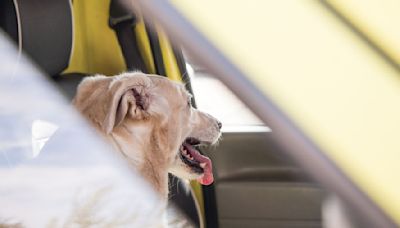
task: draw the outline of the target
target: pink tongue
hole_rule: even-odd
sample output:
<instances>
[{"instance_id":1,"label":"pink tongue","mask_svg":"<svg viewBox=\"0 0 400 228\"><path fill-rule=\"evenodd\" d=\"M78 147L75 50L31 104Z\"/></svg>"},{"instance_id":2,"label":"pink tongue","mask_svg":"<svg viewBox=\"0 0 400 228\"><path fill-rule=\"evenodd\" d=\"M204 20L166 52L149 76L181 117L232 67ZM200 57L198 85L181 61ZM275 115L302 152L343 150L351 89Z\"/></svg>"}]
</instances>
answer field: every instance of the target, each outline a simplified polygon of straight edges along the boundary
<instances>
[{"instance_id":1,"label":"pink tongue","mask_svg":"<svg viewBox=\"0 0 400 228\"><path fill-rule=\"evenodd\" d=\"M211 160L207 157L202 155L190 145L186 144L185 146L189 149L190 154L192 155L194 159L201 163L205 163L206 164L204 168L204 173L202 177L197 179L202 185L208 185L212 184L214 179L213 178L212 168L212 164Z\"/></svg>"},{"instance_id":2,"label":"pink tongue","mask_svg":"<svg viewBox=\"0 0 400 228\"><path fill-rule=\"evenodd\" d=\"M206 166L204 168L204 173L202 177L197 179L202 185L209 185L213 183L213 179L212 166L211 160L209 158L205 157L208 160L206 161L202 161L206 163Z\"/></svg>"}]
</instances>

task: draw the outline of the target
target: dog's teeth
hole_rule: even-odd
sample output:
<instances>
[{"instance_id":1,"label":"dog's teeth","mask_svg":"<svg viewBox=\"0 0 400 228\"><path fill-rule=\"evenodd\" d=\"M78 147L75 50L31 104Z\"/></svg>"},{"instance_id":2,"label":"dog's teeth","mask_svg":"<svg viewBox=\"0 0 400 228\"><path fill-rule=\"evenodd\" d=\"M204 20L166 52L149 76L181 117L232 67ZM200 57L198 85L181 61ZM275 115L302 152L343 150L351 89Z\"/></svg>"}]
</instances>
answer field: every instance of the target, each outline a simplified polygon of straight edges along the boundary
<instances>
[{"instance_id":1,"label":"dog's teeth","mask_svg":"<svg viewBox=\"0 0 400 228\"><path fill-rule=\"evenodd\" d=\"M203 168L205 168L206 164L207 163L200 163L200 167Z\"/></svg>"}]
</instances>

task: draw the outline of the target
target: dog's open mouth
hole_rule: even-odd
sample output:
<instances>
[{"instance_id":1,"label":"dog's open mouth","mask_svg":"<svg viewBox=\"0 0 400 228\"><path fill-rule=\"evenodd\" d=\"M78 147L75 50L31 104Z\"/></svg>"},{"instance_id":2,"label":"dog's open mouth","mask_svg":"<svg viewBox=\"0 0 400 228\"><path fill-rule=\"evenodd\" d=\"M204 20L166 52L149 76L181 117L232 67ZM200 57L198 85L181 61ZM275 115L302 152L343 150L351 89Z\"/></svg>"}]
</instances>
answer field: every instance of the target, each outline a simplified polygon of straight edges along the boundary
<instances>
[{"instance_id":1,"label":"dog's open mouth","mask_svg":"<svg viewBox=\"0 0 400 228\"><path fill-rule=\"evenodd\" d=\"M194 171L194 172L200 174L204 174L198 180L201 184L206 185L213 183L212 164L211 160L207 157L201 154L195 147L196 146L201 144L202 143L198 140L194 138L187 138L184 142L180 148L180 157L182 161Z\"/></svg>"}]
</instances>

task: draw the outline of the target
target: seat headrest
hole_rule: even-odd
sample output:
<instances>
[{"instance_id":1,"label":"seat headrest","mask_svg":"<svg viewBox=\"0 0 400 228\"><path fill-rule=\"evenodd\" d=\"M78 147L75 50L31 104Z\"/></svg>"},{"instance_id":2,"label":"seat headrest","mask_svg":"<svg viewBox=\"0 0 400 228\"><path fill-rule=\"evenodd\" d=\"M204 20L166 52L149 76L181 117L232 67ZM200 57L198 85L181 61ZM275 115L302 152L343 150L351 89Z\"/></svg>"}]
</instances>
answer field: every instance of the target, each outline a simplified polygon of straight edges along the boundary
<instances>
[{"instance_id":1,"label":"seat headrest","mask_svg":"<svg viewBox=\"0 0 400 228\"><path fill-rule=\"evenodd\" d=\"M39 67L51 76L57 75L65 69L68 65L72 47L73 32L72 15L70 1L66 0L2 0L0 3L0 26L15 40L25 53L27 53Z\"/></svg>"}]
</instances>

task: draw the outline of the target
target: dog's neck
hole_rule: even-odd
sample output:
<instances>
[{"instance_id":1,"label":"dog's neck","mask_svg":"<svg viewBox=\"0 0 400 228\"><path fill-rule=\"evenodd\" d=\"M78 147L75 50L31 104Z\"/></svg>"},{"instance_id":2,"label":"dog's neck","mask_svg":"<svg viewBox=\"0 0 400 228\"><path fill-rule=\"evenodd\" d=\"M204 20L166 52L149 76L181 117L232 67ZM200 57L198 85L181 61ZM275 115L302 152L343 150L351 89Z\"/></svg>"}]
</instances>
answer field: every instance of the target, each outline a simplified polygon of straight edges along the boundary
<instances>
[{"instance_id":1,"label":"dog's neck","mask_svg":"<svg viewBox=\"0 0 400 228\"><path fill-rule=\"evenodd\" d=\"M146 179L147 179L154 188L164 199L168 199L168 174L169 162L165 155L170 153L163 151L169 148L161 148L161 145L166 145L158 135L159 129L151 129L146 126L139 126L129 127L123 124L115 129L114 130L109 137L113 142L115 148L127 159L131 166L135 169Z\"/></svg>"}]
</instances>

